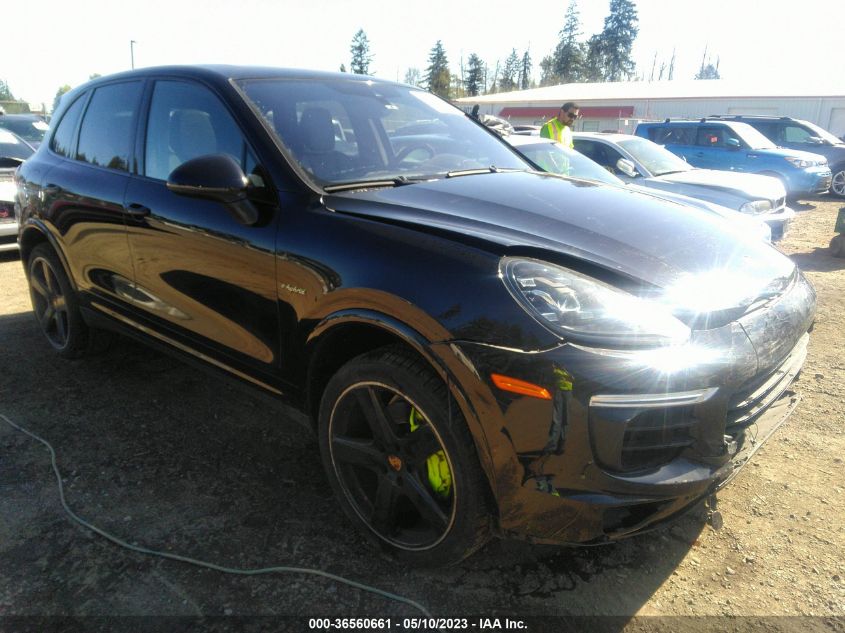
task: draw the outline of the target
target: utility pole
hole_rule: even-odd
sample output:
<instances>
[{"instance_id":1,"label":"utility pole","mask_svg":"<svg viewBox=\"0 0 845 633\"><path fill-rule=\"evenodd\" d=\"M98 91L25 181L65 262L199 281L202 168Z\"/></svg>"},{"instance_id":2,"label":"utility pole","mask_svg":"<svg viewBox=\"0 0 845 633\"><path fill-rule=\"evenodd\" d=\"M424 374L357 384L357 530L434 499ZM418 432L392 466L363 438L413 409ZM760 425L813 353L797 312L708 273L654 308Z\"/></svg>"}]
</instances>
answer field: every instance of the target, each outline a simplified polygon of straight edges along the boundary
<instances>
[{"instance_id":1,"label":"utility pole","mask_svg":"<svg viewBox=\"0 0 845 633\"><path fill-rule=\"evenodd\" d=\"M131 67L134 71L135 66L134 59L134 46L136 42L135 40L130 40L131 65Z\"/></svg>"}]
</instances>

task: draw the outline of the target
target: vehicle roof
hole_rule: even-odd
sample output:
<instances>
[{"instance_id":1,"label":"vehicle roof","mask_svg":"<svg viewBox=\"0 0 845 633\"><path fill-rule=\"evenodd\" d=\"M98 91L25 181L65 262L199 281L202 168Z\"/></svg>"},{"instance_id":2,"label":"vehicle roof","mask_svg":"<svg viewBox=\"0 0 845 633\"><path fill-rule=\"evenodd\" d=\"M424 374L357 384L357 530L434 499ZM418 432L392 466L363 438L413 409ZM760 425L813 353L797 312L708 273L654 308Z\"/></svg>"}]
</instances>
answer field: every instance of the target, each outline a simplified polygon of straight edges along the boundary
<instances>
[{"instance_id":1,"label":"vehicle roof","mask_svg":"<svg viewBox=\"0 0 845 633\"><path fill-rule=\"evenodd\" d=\"M556 141L550 138L530 135L510 134L504 139L513 146L520 146L538 144L556 143Z\"/></svg>"},{"instance_id":2,"label":"vehicle roof","mask_svg":"<svg viewBox=\"0 0 845 633\"><path fill-rule=\"evenodd\" d=\"M389 81L368 76L349 73L277 67L240 65L208 64L210 65L177 65L149 67L122 72L100 77L89 83L96 84L124 78L139 78L164 74L169 75L221 80L258 78L262 79L277 78L300 79L327 79L360 81L382 83L395 83Z\"/></svg>"},{"instance_id":3,"label":"vehicle roof","mask_svg":"<svg viewBox=\"0 0 845 633\"><path fill-rule=\"evenodd\" d=\"M644 140L640 137L630 134L607 132L577 132L573 133L573 138L593 138L601 140L606 140L612 142L617 142L630 139Z\"/></svg>"}]
</instances>

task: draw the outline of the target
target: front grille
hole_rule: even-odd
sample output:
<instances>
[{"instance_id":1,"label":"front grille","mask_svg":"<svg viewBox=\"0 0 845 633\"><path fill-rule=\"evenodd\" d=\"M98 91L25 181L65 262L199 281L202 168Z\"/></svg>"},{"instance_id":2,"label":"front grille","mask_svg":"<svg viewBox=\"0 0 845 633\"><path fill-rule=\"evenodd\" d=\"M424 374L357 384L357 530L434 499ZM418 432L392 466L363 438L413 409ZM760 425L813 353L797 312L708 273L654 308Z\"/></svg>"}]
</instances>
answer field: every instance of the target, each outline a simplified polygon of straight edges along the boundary
<instances>
[{"instance_id":1,"label":"front grille","mask_svg":"<svg viewBox=\"0 0 845 633\"><path fill-rule=\"evenodd\" d=\"M756 377L744 385L740 389L729 401L726 425L726 433L732 435L750 425L785 391L798 374L806 357L809 335L805 334L799 341L786 358L775 370L762 376Z\"/></svg>"}]
</instances>

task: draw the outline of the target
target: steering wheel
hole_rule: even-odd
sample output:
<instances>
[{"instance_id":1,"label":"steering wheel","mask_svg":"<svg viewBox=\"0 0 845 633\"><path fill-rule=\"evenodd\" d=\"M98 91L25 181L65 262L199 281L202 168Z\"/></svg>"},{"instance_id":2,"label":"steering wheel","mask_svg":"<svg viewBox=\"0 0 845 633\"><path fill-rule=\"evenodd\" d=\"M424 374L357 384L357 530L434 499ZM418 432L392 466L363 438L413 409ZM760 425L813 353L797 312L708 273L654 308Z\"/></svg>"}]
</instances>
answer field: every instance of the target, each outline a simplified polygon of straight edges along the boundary
<instances>
[{"instance_id":1,"label":"steering wheel","mask_svg":"<svg viewBox=\"0 0 845 633\"><path fill-rule=\"evenodd\" d=\"M424 150L428 154L423 160L428 160L434 157L437 152L430 144L422 142L418 142L409 145L403 148L396 153L395 158L396 162L399 163L403 162L411 153L417 150Z\"/></svg>"}]
</instances>

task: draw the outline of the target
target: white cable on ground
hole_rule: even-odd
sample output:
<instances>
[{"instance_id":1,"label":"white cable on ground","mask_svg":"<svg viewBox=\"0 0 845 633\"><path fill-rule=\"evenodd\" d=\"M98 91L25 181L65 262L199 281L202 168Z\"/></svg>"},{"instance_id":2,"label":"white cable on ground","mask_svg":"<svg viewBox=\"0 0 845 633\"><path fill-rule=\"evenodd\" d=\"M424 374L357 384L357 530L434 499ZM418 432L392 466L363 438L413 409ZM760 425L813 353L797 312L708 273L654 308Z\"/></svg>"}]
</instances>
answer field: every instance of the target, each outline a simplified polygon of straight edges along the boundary
<instances>
[{"instance_id":1,"label":"white cable on ground","mask_svg":"<svg viewBox=\"0 0 845 633\"><path fill-rule=\"evenodd\" d=\"M324 571L316 569L285 566L278 566L255 569L237 569L202 561L184 556L133 545L110 534L86 521L74 513L66 502L61 475L57 465L56 454L51 444L34 433L11 421L7 416L0 414L0 418L17 430L36 440L46 447L50 453L52 466L58 485L60 501L67 514L77 523L117 545L135 552L177 561L226 573L250 576L275 573L296 573L319 576L414 607L428 618L434 618L422 605L410 599Z\"/></svg>"}]
</instances>

